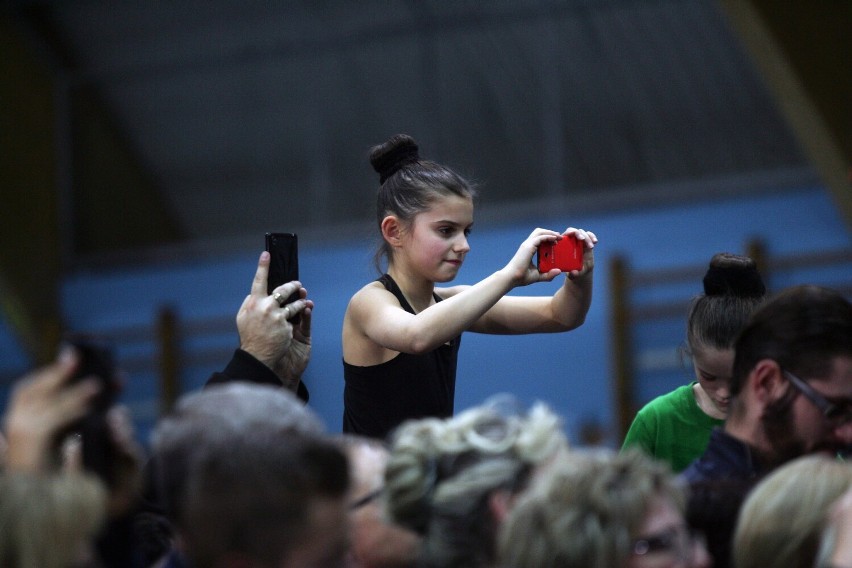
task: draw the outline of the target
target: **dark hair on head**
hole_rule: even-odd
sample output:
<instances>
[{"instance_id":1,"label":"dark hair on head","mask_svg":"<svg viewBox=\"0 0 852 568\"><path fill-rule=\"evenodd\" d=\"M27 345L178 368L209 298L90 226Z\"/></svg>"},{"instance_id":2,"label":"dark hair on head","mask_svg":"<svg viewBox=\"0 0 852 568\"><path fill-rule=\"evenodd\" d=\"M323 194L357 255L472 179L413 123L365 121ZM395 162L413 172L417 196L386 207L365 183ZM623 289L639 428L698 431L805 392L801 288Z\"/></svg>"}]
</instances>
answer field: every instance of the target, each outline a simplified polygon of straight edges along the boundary
<instances>
[{"instance_id":1,"label":"dark hair on head","mask_svg":"<svg viewBox=\"0 0 852 568\"><path fill-rule=\"evenodd\" d=\"M347 457L334 441L319 436L298 434L284 435L272 429L266 431L262 427L256 439L245 432L230 433L213 445L202 450L189 471L183 512L182 531L192 565L201 568L214 566L229 553L241 553L261 566L274 566L307 539L312 538L313 523L311 512L313 504L327 500L343 501L349 488L349 466Z\"/></svg>"},{"instance_id":2,"label":"dark hair on head","mask_svg":"<svg viewBox=\"0 0 852 568\"><path fill-rule=\"evenodd\" d=\"M737 335L752 314L764 300L766 292L765 286L754 260L748 257L729 253L717 253L712 258L703 280L704 293L694 298L690 305L687 320L687 343L690 353L705 347L723 350L732 348Z\"/></svg>"},{"instance_id":3,"label":"dark hair on head","mask_svg":"<svg viewBox=\"0 0 852 568\"><path fill-rule=\"evenodd\" d=\"M420 159L418 146L412 137L405 134L397 134L382 144L372 147L369 161L380 177L380 185L377 198L377 220L380 227L384 218L389 215L394 215L404 224L410 224L416 215L428 209L434 201L441 197L454 195L465 198L472 198L476 195L475 189L467 180L449 168L431 161ZM378 271L382 273L381 264L382 258L392 259L390 246L382 239L374 258L375 265Z\"/></svg>"},{"instance_id":4,"label":"dark hair on head","mask_svg":"<svg viewBox=\"0 0 852 568\"><path fill-rule=\"evenodd\" d=\"M737 395L751 370L762 359L773 359L783 368L805 379L828 376L835 357L852 357L852 304L839 292L826 288L810 285L800 285L784 290L757 310L736 341L733 374L730 387L732 396Z\"/></svg>"}]
</instances>

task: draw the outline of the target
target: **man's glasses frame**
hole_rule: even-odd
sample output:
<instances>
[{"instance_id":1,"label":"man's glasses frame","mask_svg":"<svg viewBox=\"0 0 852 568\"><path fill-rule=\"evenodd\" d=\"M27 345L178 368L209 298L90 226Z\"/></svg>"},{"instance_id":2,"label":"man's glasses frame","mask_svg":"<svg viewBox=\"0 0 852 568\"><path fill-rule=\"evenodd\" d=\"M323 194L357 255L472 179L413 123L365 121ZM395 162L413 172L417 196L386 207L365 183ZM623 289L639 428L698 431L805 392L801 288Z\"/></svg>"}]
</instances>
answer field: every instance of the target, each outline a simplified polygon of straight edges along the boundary
<instances>
[{"instance_id":1,"label":"man's glasses frame","mask_svg":"<svg viewBox=\"0 0 852 568\"><path fill-rule=\"evenodd\" d=\"M805 381L787 370L782 370L783 374L796 389L813 403L816 407L823 415L834 427L838 427L852 421L852 408L847 404L839 404L829 400L815 390Z\"/></svg>"},{"instance_id":2,"label":"man's glasses frame","mask_svg":"<svg viewBox=\"0 0 852 568\"><path fill-rule=\"evenodd\" d=\"M704 546L704 536L698 533L694 533L685 527L674 527L659 533L634 540L631 545L631 554L638 556L643 556L662 553L673 553L680 561L686 561L694 557L697 546Z\"/></svg>"}]
</instances>

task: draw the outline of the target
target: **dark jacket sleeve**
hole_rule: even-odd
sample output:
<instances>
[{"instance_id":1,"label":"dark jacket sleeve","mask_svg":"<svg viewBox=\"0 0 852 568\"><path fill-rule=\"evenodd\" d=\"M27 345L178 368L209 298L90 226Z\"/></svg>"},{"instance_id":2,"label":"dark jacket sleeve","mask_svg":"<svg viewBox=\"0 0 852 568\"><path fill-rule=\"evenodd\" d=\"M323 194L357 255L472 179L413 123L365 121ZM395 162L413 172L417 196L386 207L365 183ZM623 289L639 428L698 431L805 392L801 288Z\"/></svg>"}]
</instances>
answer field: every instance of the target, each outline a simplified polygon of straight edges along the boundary
<instances>
[{"instance_id":1,"label":"dark jacket sleeve","mask_svg":"<svg viewBox=\"0 0 852 568\"><path fill-rule=\"evenodd\" d=\"M214 372L206 382L204 387L235 381L246 381L261 384L283 387L280 379L272 370L249 353L237 348L229 363L222 372ZM300 380L296 395L307 404L309 398L309 393L304 383Z\"/></svg>"}]
</instances>

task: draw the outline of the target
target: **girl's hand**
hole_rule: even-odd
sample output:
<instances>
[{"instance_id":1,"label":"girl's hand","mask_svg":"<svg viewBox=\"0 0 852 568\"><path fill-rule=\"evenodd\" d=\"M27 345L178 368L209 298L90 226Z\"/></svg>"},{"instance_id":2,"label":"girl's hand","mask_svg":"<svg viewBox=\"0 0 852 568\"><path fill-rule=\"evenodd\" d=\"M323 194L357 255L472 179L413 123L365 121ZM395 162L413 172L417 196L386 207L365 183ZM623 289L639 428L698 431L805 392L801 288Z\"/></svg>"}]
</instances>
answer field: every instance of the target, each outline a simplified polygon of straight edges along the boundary
<instances>
[{"instance_id":1,"label":"girl's hand","mask_svg":"<svg viewBox=\"0 0 852 568\"><path fill-rule=\"evenodd\" d=\"M583 268L566 273L566 277L573 280L587 274L593 269L594 263L593 249L598 240L594 232L572 227L570 227L561 235L555 231L539 228L535 229L521 245L515 255L506 267L511 273L512 282L517 286L523 286L537 282L551 281L561 273L557 268L544 273L539 272L533 261L539 245L545 242L553 242L564 236L573 236L582 242L584 247L583 262Z\"/></svg>"},{"instance_id":2,"label":"girl's hand","mask_svg":"<svg viewBox=\"0 0 852 568\"><path fill-rule=\"evenodd\" d=\"M540 273L534 264L533 260L539 245L545 242L554 242L561 236L558 232L537 227L521 245L504 270L508 271L512 282L514 286L523 286L537 282L552 280L561 273L558 269L553 269L546 273Z\"/></svg>"},{"instance_id":3,"label":"girl's hand","mask_svg":"<svg viewBox=\"0 0 852 568\"><path fill-rule=\"evenodd\" d=\"M584 249L583 260L583 269L577 270L567 273L567 277L572 280L585 275L593 269L594 265L594 258L593 249L598 240L596 236L593 232L572 227L568 227L562 235L572 235L577 239L583 242Z\"/></svg>"}]
</instances>

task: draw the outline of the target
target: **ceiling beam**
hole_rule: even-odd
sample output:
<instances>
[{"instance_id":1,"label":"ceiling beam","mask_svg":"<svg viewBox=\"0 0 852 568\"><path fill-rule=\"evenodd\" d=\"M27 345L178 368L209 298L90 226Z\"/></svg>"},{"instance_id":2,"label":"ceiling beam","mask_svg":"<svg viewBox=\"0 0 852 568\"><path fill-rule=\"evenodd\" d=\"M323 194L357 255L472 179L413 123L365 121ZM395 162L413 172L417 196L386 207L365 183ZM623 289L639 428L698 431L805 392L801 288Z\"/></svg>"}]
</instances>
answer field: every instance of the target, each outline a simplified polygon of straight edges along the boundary
<instances>
[{"instance_id":1,"label":"ceiling beam","mask_svg":"<svg viewBox=\"0 0 852 568\"><path fill-rule=\"evenodd\" d=\"M852 41L848 32L852 24L852 3L821 0L783 3L767 0L720 0L721 7L752 58L806 154L832 195L847 225L852 228L852 111L852 97Z\"/></svg>"},{"instance_id":2,"label":"ceiling beam","mask_svg":"<svg viewBox=\"0 0 852 568\"><path fill-rule=\"evenodd\" d=\"M59 236L59 207L56 190L55 121L52 80L48 69L33 58L17 28L5 12L0 12L0 105L0 170L3 218L0 224L0 310L20 343L34 362L44 362L54 354L58 339L59 309L58 281L60 269Z\"/></svg>"}]
</instances>

